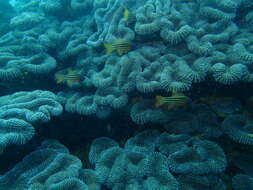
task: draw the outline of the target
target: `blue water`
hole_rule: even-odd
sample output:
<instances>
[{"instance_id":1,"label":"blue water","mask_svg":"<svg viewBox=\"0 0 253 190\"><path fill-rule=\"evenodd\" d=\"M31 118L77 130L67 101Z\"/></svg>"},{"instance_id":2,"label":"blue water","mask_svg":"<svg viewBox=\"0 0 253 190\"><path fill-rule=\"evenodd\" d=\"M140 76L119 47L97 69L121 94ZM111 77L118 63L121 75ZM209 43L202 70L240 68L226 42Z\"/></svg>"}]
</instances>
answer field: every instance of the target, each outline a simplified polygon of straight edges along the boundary
<instances>
[{"instance_id":1,"label":"blue water","mask_svg":"<svg viewBox=\"0 0 253 190\"><path fill-rule=\"evenodd\" d=\"M183 190L253 190L253 109L253 1L247 0L58 0L1 0L0 7L0 190Z\"/></svg>"}]
</instances>

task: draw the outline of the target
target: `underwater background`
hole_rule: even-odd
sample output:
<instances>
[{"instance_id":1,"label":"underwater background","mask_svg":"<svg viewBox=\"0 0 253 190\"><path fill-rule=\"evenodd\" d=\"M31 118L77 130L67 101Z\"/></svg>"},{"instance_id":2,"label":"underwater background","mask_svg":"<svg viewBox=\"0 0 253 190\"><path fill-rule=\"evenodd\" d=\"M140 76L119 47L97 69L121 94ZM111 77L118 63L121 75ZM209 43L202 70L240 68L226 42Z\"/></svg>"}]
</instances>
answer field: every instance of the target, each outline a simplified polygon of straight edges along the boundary
<instances>
[{"instance_id":1,"label":"underwater background","mask_svg":"<svg viewBox=\"0 0 253 190\"><path fill-rule=\"evenodd\" d=\"M253 190L253 23L253 0L9 0L0 0L0 190L197 190Z\"/></svg>"}]
</instances>

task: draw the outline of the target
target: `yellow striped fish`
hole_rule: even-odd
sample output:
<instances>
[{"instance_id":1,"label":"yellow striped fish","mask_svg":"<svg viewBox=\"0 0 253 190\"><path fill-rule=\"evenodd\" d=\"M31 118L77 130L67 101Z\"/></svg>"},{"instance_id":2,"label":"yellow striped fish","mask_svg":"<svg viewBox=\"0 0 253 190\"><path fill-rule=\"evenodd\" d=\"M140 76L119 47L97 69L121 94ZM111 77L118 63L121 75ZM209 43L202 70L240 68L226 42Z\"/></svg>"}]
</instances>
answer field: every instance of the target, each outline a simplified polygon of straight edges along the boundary
<instances>
[{"instance_id":1,"label":"yellow striped fish","mask_svg":"<svg viewBox=\"0 0 253 190\"><path fill-rule=\"evenodd\" d=\"M57 84L61 83L65 83L68 85L66 86L72 87L75 83L79 83L81 80L81 76L77 71L72 69L73 68L68 68L66 74L60 73L56 73L55 75L55 79Z\"/></svg>"},{"instance_id":2,"label":"yellow striped fish","mask_svg":"<svg viewBox=\"0 0 253 190\"><path fill-rule=\"evenodd\" d=\"M130 41L125 39L118 39L114 42L116 43L110 44L106 44L105 42L104 46L106 49L106 53L109 54L115 51L117 52L117 54L121 56L122 55L128 53L131 49L132 46Z\"/></svg>"},{"instance_id":3,"label":"yellow striped fish","mask_svg":"<svg viewBox=\"0 0 253 190\"><path fill-rule=\"evenodd\" d=\"M124 8L124 12L123 15L127 25L128 25L134 22L135 20L135 15L130 12L129 11L127 8Z\"/></svg>"},{"instance_id":4,"label":"yellow striped fish","mask_svg":"<svg viewBox=\"0 0 253 190\"><path fill-rule=\"evenodd\" d=\"M192 103L192 100L188 97L183 94L184 93L180 93L173 91L171 96L170 97L156 96L156 101L155 105L156 107L167 106L167 108L168 110L184 106Z\"/></svg>"}]
</instances>

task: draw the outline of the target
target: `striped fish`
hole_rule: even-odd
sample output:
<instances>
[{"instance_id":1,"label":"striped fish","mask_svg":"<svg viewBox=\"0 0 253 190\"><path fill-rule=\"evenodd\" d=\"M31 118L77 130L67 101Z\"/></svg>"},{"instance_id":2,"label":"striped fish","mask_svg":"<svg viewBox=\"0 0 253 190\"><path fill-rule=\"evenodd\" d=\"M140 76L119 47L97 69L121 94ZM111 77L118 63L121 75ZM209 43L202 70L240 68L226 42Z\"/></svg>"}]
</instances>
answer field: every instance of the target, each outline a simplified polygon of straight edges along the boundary
<instances>
[{"instance_id":1,"label":"striped fish","mask_svg":"<svg viewBox=\"0 0 253 190\"><path fill-rule=\"evenodd\" d=\"M173 91L171 96L170 97L156 96L156 101L155 105L156 107L160 107L166 105L168 110L175 108L181 107L192 103L192 100L188 97L186 96L182 93L178 93L174 91Z\"/></svg>"},{"instance_id":2,"label":"striped fish","mask_svg":"<svg viewBox=\"0 0 253 190\"><path fill-rule=\"evenodd\" d=\"M134 15L130 12L129 11L127 8L124 8L124 12L123 15L127 25L128 25L134 22L135 20L135 15Z\"/></svg>"},{"instance_id":3,"label":"striped fish","mask_svg":"<svg viewBox=\"0 0 253 190\"><path fill-rule=\"evenodd\" d=\"M57 84L61 83L65 83L68 85L66 86L72 87L75 83L79 83L81 80L81 76L77 71L72 69L73 68L68 68L66 74L58 73L55 74L55 79Z\"/></svg>"},{"instance_id":4,"label":"striped fish","mask_svg":"<svg viewBox=\"0 0 253 190\"><path fill-rule=\"evenodd\" d=\"M132 46L130 41L125 39L119 39L114 42L116 43L110 44L106 44L105 42L104 46L106 49L106 53L109 54L115 51L117 52L117 54L121 56L122 55L128 53L131 49Z\"/></svg>"}]
</instances>

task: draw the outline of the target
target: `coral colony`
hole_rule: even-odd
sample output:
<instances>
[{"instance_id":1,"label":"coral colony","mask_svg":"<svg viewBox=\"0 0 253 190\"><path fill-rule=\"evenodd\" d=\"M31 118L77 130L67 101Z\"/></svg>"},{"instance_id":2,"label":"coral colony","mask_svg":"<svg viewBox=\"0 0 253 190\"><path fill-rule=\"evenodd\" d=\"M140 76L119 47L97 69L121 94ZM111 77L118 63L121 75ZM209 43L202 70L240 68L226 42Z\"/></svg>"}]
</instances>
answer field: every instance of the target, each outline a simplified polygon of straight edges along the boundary
<instances>
[{"instance_id":1,"label":"coral colony","mask_svg":"<svg viewBox=\"0 0 253 190\"><path fill-rule=\"evenodd\" d=\"M233 190L253 190L253 12L253 0L10 0L0 0L0 164L0 190Z\"/></svg>"}]
</instances>

